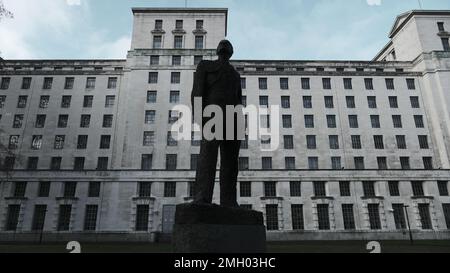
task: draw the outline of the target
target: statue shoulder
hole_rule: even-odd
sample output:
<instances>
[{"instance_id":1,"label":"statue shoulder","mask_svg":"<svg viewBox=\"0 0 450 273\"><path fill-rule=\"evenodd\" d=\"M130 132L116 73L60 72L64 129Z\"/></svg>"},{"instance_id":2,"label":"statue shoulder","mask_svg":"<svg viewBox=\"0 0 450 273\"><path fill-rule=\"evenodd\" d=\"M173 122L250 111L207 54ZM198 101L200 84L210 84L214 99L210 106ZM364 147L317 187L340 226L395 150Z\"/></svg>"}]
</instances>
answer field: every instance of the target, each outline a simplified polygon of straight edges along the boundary
<instances>
[{"instance_id":1,"label":"statue shoulder","mask_svg":"<svg viewBox=\"0 0 450 273\"><path fill-rule=\"evenodd\" d=\"M219 70L220 68L220 64L219 64L215 61L205 60L203 60L198 64L197 69L198 70L202 70L206 72L214 72Z\"/></svg>"}]
</instances>

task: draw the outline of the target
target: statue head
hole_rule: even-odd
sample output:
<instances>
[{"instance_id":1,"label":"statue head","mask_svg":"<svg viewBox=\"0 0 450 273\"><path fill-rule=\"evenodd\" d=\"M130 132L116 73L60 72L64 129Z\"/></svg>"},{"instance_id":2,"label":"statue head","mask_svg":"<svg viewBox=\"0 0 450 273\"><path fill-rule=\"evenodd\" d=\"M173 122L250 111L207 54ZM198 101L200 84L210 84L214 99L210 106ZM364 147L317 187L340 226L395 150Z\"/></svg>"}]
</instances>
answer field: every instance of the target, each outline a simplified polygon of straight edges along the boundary
<instances>
[{"instance_id":1,"label":"statue head","mask_svg":"<svg viewBox=\"0 0 450 273\"><path fill-rule=\"evenodd\" d=\"M225 60L229 60L233 54L234 52L232 44L227 40L221 40L217 48L217 55L220 57L224 58Z\"/></svg>"}]
</instances>

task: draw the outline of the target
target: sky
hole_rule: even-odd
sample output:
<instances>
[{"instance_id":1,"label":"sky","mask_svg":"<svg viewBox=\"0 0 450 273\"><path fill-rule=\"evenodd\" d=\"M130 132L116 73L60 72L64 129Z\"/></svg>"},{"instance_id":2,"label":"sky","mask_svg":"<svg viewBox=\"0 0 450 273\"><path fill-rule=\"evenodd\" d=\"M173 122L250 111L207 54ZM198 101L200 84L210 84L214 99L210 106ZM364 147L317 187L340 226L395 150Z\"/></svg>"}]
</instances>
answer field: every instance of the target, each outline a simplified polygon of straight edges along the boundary
<instances>
[{"instance_id":1,"label":"sky","mask_svg":"<svg viewBox=\"0 0 450 273\"><path fill-rule=\"evenodd\" d=\"M397 15L412 9L420 9L419 0L192 0L188 0L188 7L225 7L229 9L228 28L228 38L235 47L234 59L305 60L371 60L388 41L388 34ZM131 7L185 7L185 0L3 0L5 7L14 13L14 19L1 19L0 24L0 56L6 59L124 59L130 47L132 27L132 18ZM450 0L421 0L422 9L450 9Z\"/></svg>"}]
</instances>

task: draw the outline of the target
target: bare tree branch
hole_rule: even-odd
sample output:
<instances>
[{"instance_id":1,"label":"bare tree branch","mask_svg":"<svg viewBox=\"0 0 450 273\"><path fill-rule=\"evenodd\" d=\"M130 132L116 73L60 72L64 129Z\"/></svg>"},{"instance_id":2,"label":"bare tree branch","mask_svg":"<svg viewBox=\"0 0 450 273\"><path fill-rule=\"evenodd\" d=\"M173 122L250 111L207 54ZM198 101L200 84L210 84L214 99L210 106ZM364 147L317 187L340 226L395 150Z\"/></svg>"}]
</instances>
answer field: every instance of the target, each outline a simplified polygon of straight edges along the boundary
<instances>
[{"instance_id":1,"label":"bare tree branch","mask_svg":"<svg viewBox=\"0 0 450 273\"><path fill-rule=\"evenodd\" d=\"M2 0L0 0L0 20L1 22L2 18L13 18L13 13L6 9Z\"/></svg>"}]
</instances>

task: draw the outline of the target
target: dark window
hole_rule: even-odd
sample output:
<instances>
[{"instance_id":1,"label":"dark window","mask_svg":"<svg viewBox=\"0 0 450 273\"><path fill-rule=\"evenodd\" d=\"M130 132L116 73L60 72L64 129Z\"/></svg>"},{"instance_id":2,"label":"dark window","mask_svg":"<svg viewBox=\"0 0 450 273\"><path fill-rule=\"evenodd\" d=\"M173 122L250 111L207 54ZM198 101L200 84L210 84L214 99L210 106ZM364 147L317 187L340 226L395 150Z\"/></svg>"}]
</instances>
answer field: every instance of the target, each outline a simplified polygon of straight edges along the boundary
<instances>
[{"instance_id":1,"label":"dark window","mask_svg":"<svg viewBox=\"0 0 450 273\"><path fill-rule=\"evenodd\" d=\"M379 209L379 204L368 204L368 211L370 227L373 230L377 230L381 229L381 223Z\"/></svg>"},{"instance_id":2,"label":"dark window","mask_svg":"<svg viewBox=\"0 0 450 273\"><path fill-rule=\"evenodd\" d=\"M448 185L448 181L439 181L437 182L438 184L438 188L440 196L449 196Z\"/></svg>"},{"instance_id":3,"label":"dark window","mask_svg":"<svg viewBox=\"0 0 450 273\"><path fill-rule=\"evenodd\" d=\"M3 168L6 170L12 170L14 169L15 161L15 157L10 156L6 156L8 157L5 157Z\"/></svg>"},{"instance_id":4,"label":"dark window","mask_svg":"<svg viewBox=\"0 0 450 273\"><path fill-rule=\"evenodd\" d=\"M36 117L35 128L43 128L45 127L46 115L37 115Z\"/></svg>"},{"instance_id":5,"label":"dark window","mask_svg":"<svg viewBox=\"0 0 450 273\"><path fill-rule=\"evenodd\" d=\"M105 101L105 108L110 108L114 107L115 101L115 96L111 95L113 96L106 96Z\"/></svg>"},{"instance_id":6,"label":"dark window","mask_svg":"<svg viewBox=\"0 0 450 273\"><path fill-rule=\"evenodd\" d=\"M24 77L22 80L21 90L22 89L30 89L31 85L32 78L30 77Z\"/></svg>"},{"instance_id":7,"label":"dark window","mask_svg":"<svg viewBox=\"0 0 450 273\"><path fill-rule=\"evenodd\" d=\"M367 79L364 79L365 85L366 90L371 90L375 89L373 87L373 79L369 78L365 78Z\"/></svg>"},{"instance_id":8,"label":"dark window","mask_svg":"<svg viewBox=\"0 0 450 273\"><path fill-rule=\"evenodd\" d=\"M153 48L158 49L162 48L162 36L160 35L154 35L153 38Z\"/></svg>"},{"instance_id":9,"label":"dark window","mask_svg":"<svg viewBox=\"0 0 450 273\"><path fill-rule=\"evenodd\" d=\"M153 124L155 123L156 115L156 111L154 110L149 110L145 111L145 124Z\"/></svg>"},{"instance_id":10,"label":"dark window","mask_svg":"<svg viewBox=\"0 0 450 273\"><path fill-rule=\"evenodd\" d=\"M283 128L292 128L292 116L290 115L284 115L282 116Z\"/></svg>"},{"instance_id":11,"label":"dark window","mask_svg":"<svg viewBox=\"0 0 450 273\"><path fill-rule=\"evenodd\" d=\"M177 155L175 154L167 154L166 157L166 170L176 170L177 168Z\"/></svg>"},{"instance_id":12,"label":"dark window","mask_svg":"<svg viewBox=\"0 0 450 273\"><path fill-rule=\"evenodd\" d=\"M246 181L244 182L240 181L242 182L239 182L240 186L240 197L251 197L252 193L251 188L251 182Z\"/></svg>"},{"instance_id":13,"label":"dark window","mask_svg":"<svg viewBox=\"0 0 450 273\"><path fill-rule=\"evenodd\" d=\"M71 198L75 197L76 194L77 182L66 182L62 185L64 185L64 189L63 196L67 198Z\"/></svg>"},{"instance_id":14,"label":"dark window","mask_svg":"<svg viewBox=\"0 0 450 273\"><path fill-rule=\"evenodd\" d=\"M84 108L92 108L93 102L93 96L89 95L88 96L84 96L83 105Z\"/></svg>"},{"instance_id":15,"label":"dark window","mask_svg":"<svg viewBox=\"0 0 450 273\"><path fill-rule=\"evenodd\" d=\"M363 191L364 197L374 197L376 196L375 189L375 182L371 181L363 181Z\"/></svg>"},{"instance_id":16,"label":"dark window","mask_svg":"<svg viewBox=\"0 0 450 273\"><path fill-rule=\"evenodd\" d=\"M402 120L401 115L392 115L393 125L394 128L402 128Z\"/></svg>"},{"instance_id":17,"label":"dark window","mask_svg":"<svg viewBox=\"0 0 450 273\"><path fill-rule=\"evenodd\" d=\"M450 229L450 204L443 204L443 213L445 218L447 229Z\"/></svg>"},{"instance_id":18,"label":"dark window","mask_svg":"<svg viewBox=\"0 0 450 273\"><path fill-rule=\"evenodd\" d=\"M155 30L162 30L163 22L162 20L155 20Z\"/></svg>"},{"instance_id":19,"label":"dark window","mask_svg":"<svg viewBox=\"0 0 450 273\"><path fill-rule=\"evenodd\" d=\"M62 96L61 104L61 108L70 108L71 102L71 96Z\"/></svg>"},{"instance_id":20,"label":"dark window","mask_svg":"<svg viewBox=\"0 0 450 273\"><path fill-rule=\"evenodd\" d=\"M400 196L399 186L399 182L397 181L389 181L388 183L390 196Z\"/></svg>"},{"instance_id":21,"label":"dark window","mask_svg":"<svg viewBox=\"0 0 450 273\"><path fill-rule=\"evenodd\" d=\"M352 79L350 78L344 78L344 89L348 90L352 89Z\"/></svg>"},{"instance_id":22,"label":"dark window","mask_svg":"<svg viewBox=\"0 0 450 273\"><path fill-rule=\"evenodd\" d=\"M172 72L171 75L171 83L174 84L179 84L180 82L181 76L180 72Z\"/></svg>"},{"instance_id":23,"label":"dark window","mask_svg":"<svg viewBox=\"0 0 450 273\"><path fill-rule=\"evenodd\" d=\"M445 30L444 26L444 22L437 22L439 32L444 32Z\"/></svg>"},{"instance_id":24,"label":"dark window","mask_svg":"<svg viewBox=\"0 0 450 273\"><path fill-rule=\"evenodd\" d=\"M312 107L312 97L310 96L303 96L303 107L307 109L313 108Z\"/></svg>"},{"instance_id":25,"label":"dark window","mask_svg":"<svg viewBox=\"0 0 450 273\"><path fill-rule=\"evenodd\" d=\"M352 148L355 149L360 149L362 148L361 139L359 135L353 135L351 136L352 144Z\"/></svg>"},{"instance_id":26,"label":"dark window","mask_svg":"<svg viewBox=\"0 0 450 273\"><path fill-rule=\"evenodd\" d=\"M416 127L417 128L424 128L424 124L423 117L422 115L414 115L414 119Z\"/></svg>"},{"instance_id":27,"label":"dark window","mask_svg":"<svg viewBox=\"0 0 450 273\"><path fill-rule=\"evenodd\" d=\"M35 205L34 210L33 218L32 223L32 231L38 231L43 230L45 221L45 218L47 210L47 205Z\"/></svg>"},{"instance_id":28,"label":"dark window","mask_svg":"<svg viewBox=\"0 0 450 273\"><path fill-rule=\"evenodd\" d=\"M88 197L98 197L100 196L100 192L101 184L100 182L89 182L88 195Z\"/></svg>"},{"instance_id":29,"label":"dark window","mask_svg":"<svg viewBox=\"0 0 450 273\"><path fill-rule=\"evenodd\" d=\"M18 135L11 135L9 139L8 149L11 150L17 149L19 144L19 140L20 136Z\"/></svg>"},{"instance_id":30,"label":"dark window","mask_svg":"<svg viewBox=\"0 0 450 273\"><path fill-rule=\"evenodd\" d=\"M389 99L389 103L391 108L398 108L398 100L396 96L390 96Z\"/></svg>"},{"instance_id":31,"label":"dark window","mask_svg":"<svg viewBox=\"0 0 450 273\"><path fill-rule=\"evenodd\" d=\"M75 157L74 162L74 170L83 170L84 168L85 158L83 157Z\"/></svg>"},{"instance_id":32,"label":"dark window","mask_svg":"<svg viewBox=\"0 0 450 273\"><path fill-rule=\"evenodd\" d=\"M239 170L248 170L249 168L249 158L247 157L239 157L239 163L238 161L239 166Z\"/></svg>"},{"instance_id":33,"label":"dark window","mask_svg":"<svg viewBox=\"0 0 450 273\"><path fill-rule=\"evenodd\" d=\"M300 197L301 195L301 182L299 181L291 181L290 184L290 196L295 197Z\"/></svg>"},{"instance_id":34,"label":"dark window","mask_svg":"<svg viewBox=\"0 0 450 273\"><path fill-rule=\"evenodd\" d=\"M165 182L164 185L164 197L176 197L176 182Z\"/></svg>"},{"instance_id":35,"label":"dark window","mask_svg":"<svg viewBox=\"0 0 450 273\"><path fill-rule=\"evenodd\" d=\"M199 155L197 154L191 154L190 159L190 170L196 170L197 168Z\"/></svg>"},{"instance_id":36,"label":"dark window","mask_svg":"<svg viewBox=\"0 0 450 273\"><path fill-rule=\"evenodd\" d=\"M100 149L108 149L110 148L111 136L109 135L102 135L101 138L100 145Z\"/></svg>"},{"instance_id":37,"label":"dark window","mask_svg":"<svg viewBox=\"0 0 450 273\"><path fill-rule=\"evenodd\" d=\"M377 162L379 171L380 170L386 170L388 169L387 162L387 158L385 157L377 157Z\"/></svg>"},{"instance_id":38,"label":"dark window","mask_svg":"<svg viewBox=\"0 0 450 273\"><path fill-rule=\"evenodd\" d=\"M410 99L412 109L413 108L420 108L419 97L415 96L411 96Z\"/></svg>"},{"instance_id":39,"label":"dark window","mask_svg":"<svg viewBox=\"0 0 450 273\"><path fill-rule=\"evenodd\" d=\"M342 197L346 197L351 196L350 186L350 182L348 181L339 181L340 194Z\"/></svg>"},{"instance_id":40,"label":"dark window","mask_svg":"<svg viewBox=\"0 0 450 273\"><path fill-rule=\"evenodd\" d=\"M177 35L175 36L174 37L174 48L177 49L181 49L183 46L183 36Z\"/></svg>"},{"instance_id":41,"label":"dark window","mask_svg":"<svg viewBox=\"0 0 450 273\"><path fill-rule=\"evenodd\" d=\"M386 88L389 90L394 90L395 88L394 83L394 79L385 79L386 84Z\"/></svg>"},{"instance_id":42,"label":"dark window","mask_svg":"<svg viewBox=\"0 0 450 273\"><path fill-rule=\"evenodd\" d=\"M262 160L262 169L264 170L268 170L272 169L272 158L270 157L263 157Z\"/></svg>"},{"instance_id":43,"label":"dark window","mask_svg":"<svg viewBox=\"0 0 450 273\"><path fill-rule=\"evenodd\" d=\"M110 89L116 89L117 85L117 77L109 77L108 80L107 88Z\"/></svg>"},{"instance_id":44,"label":"dark window","mask_svg":"<svg viewBox=\"0 0 450 273\"><path fill-rule=\"evenodd\" d=\"M329 78L323 78L322 81L323 85L323 89L327 90L331 89L331 79Z\"/></svg>"},{"instance_id":45,"label":"dark window","mask_svg":"<svg viewBox=\"0 0 450 273\"><path fill-rule=\"evenodd\" d=\"M84 226L84 230L87 231L95 231L96 229L97 219L98 209L98 205L86 205L85 213Z\"/></svg>"},{"instance_id":46,"label":"dark window","mask_svg":"<svg viewBox=\"0 0 450 273\"><path fill-rule=\"evenodd\" d=\"M356 107L355 104L355 100L354 96L346 96L346 100L347 108L348 108L352 109Z\"/></svg>"},{"instance_id":47,"label":"dark window","mask_svg":"<svg viewBox=\"0 0 450 273\"><path fill-rule=\"evenodd\" d=\"M276 182L264 182L264 196L267 197L276 197L277 195L276 186Z\"/></svg>"},{"instance_id":48,"label":"dark window","mask_svg":"<svg viewBox=\"0 0 450 273\"><path fill-rule=\"evenodd\" d=\"M26 108L28 96L20 96L19 95L18 100L17 108Z\"/></svg>"},{"instance_id":49,"label":"dark window","mask_svg":"<svg viewBox=\"0 0 450 273\"><path fill-rule=\"evenodd\" d=\"M307 144L307 149L316 149L317 147L316 140L316 136L314 135L308 135L306 136Z\"/></svg>"},{"instance_id":50,"label":"dark window","mask_svg":"<svg viewBox=\"0 0 450 273\"><path fill-rule=\"evenodd\" d=\"M406 137L403 135L398 135L396 136L397 148L400 149L407 149L406 141Z\"/></svg>"},{"instance_id":51,"label":"dark window","mask_svg":"<svg viewBox=\"0 0 450 273\"><path fill-rule=\"evenodd\" d=\"M407 83L407 88L410 90L414 90L416 89L415 84L415 79L406 79Z\"/></svg>"},{"instance_id":52,"label":"dark window","mask_svg":"<svg viewBox=\"0 0 450 273\"><path fill-rule=\"evenodd\" d=\"M450 47L449 38L441 38L442 44L443 46L443 50L446 51L450 51Z\"/></svg>"},{"instance_id":53,"label":"dark window","mask_svg":"<svg viewBox=\"0 0 450 273\"><path fill-rule=\"evenodd\" d=\"M158 72L149 72L149 78L148 83L151 84L157 84L158 82Z\"/></svg>"},{"instance_id":54,"label":"dark window","mask_svg":"<svg viewBox=\"0 0 450 273\"><path fill-rule=\"evenodd\" d=\"M344 229L347 230L354 230L355 228L355 222L354 215L353 204L342 204L342 211L343 215Z\"/></svg>"},{"instance_id":55,"label":"dark window","mask_svg":"<svg viewBox=\"0 0 450 273\"><path fill-rule=\"evenodd\" d=\"M86 89L95 89L96 79L95 77L88 77L86 81Z\"/></svg>"},{"instance_id":56,"label":"dark window","mask_svg":"<svg viewBox=\"0 0 450 273\"><path fill-rule=\"evenodd\" d=\"M359 127L358 120L358 116L356 115L350 115L348 116L349 120L349 127L352 128L357 128Z\"/></svg>"},{"instance_id":57,"label":"dark window","mask_svg":"<svg viewBox=\"0 0 450 273\"><path fill-rule=\"evenodd\" d=\"M23 124L24 115L22 114L18 114L20 115L15 115L14 118L13 124L13 128L21 128Z\"/></svg>"},{"instance_id":58,"label":"dark window","mask_svg":"<svg viewBox=\"0 0 450 273\"><path fill-rule=\"evenodd\" d=\"M267 230L277 230L279 229L278 224L278 205L266 205L266 222Z\"/></svg>"},{"instance_id":59,"label":"dark window","mask_svg":"<svg viewBox=\"0 0 450 273\"><path fill-rule=\"evenodd\" d=\"M21 198L25 197L26 190L27 186L27 182L14 182L14 186L13 197L17 198Z\"/></svg>"},{"instance_id":60,"label":"dark window","mask_svg":"<svg viewBox=\"0 0 450 273\"><path fill-rule=\"evenodd\" d=\"M413 196L424 196L425 194L424 195L423 181L412 181L411 183L413 194Z\"/></svg>"},{"instance_id":61,"label":"dark window","mask_svg":"<svg viewBox=\"0 0 450 273\"><path fill-rule=\"evenodd\" d=\"M319 168L318 157L308 157L308 168L311 170L318 170Z\"/></svg>"},{"instance_id":62,"label":"dark window","mask_svg":"<svg viewBox=\"0 0 450 273\"><path fill-rule=\"evenodd\" d=\"M58 119L58 123L57 127L60 128L67 128L68 122L68 120L69 116L67 115L59 115Z\"/></svg>"},{"instance_id":63,"label":"dark window","mask_svg":"<svg viewBox=\"0 0 450 273\"><path fill-rule=\"evenodd\" d=\"M44 77L43 88L44 89L51 89L52 87L53 82L53 78L47 77L45 79Z\"/></svg>"},{"instance_id":64,"label":"dark window","mask_svg":"<svg viewBox=\"0 0 450 273\"><path fill-rule=\"evenodd\" d=\"M147 103L156 103L157 95L157 91L148 91L147 94Z\"/></svg>"},{"instance_id":65,"label":"dark window","mask_svg":"<svg viewBox=\"0 0 450 273\"><path fill-rule=\"evenodd\" d=\"M60 205L59 208L58 221L57 230L60 231L68 231L70 228L71 215L72 209L72 205Z\"/></svg>"},{"instance_id":66,"label":"dark window","mask_svg":"<svg viewBox=\"0 0 450 273\"><path fill-rule=\"evenodd\" d=\"M42 146L42 135L33 135L32 139L31 148L31 149L36 150L40 150Z\"/></svg>"},{"instance_id":67,"label":"dark window","mask_svg":"<svg viewBox=\"0 0 450 273\"><path fill-rule=\"evenodd\" d=\"M380 128L381 126L380 122L379 115L372 115L370 116L372 128Z\"/></svg>"},{"instance_id":68,"label":"dark window","mask_svg":"<svg viewBox=\"0 0 450 273\"><path fill-rule=\"evenodd\" d=\"M310 88L310 79L308 78L301 78L301 81L302 89L307 90L311 89Z\"/></svg>"},{"instance_id":69,"label":"dark window","mask_svg":"<svg viewBox=\"0 0 450 273\"><path fill-rule=\"evenodd\" d=\"M394 218L395 225L397 230L401 230L406 228L405 214L404 211L404 204L392 204L392 206Z\"/></svg>"},{"instance_id":70,"label":"dark window","mask_svg":"<svg viewBox=\"0 0 450 273\"><path fill-rule=\"evenodd\" d=\"M152 154L143 154L141 158L141 169L144 170L151 170L152 168Z\"/></svg>"},{"instance_id":71,"label":"dark window","mask_svg":"<svg viewBox=\"0 0 450 273\"><path fill-rule=\"evenodd\" d=\"M289 89L289 79L287 78L280 78L280 88L281 90L285 90Z\"/></svg>"},{"instance_id":72,"label":"dark window","mask_svg":"<svg viewBox=\"0 0 450 273\"><path fill-rule=\"evenodd\" d=\"M72 77L66 77L65 80L64 89L68 90L69 89L73 89L74 85L74 80L76 80Z\"/></svg>"},{"instance_id":73,"label":"dark window","mask_svg":"<svg viewBox=\"0 0 450 273\"><path fill-rule=\"evenodd\" d=\"M149 210L149 205L137 205L136 208L136 221L135 230L138 231L148 231Z\"/></svg>"},{"instance_id":74,"label":"dark window","mask_svg":"<svg viewBox=\"0 0 450 273\"><path fill-rule=\"evenodd\" d=\"M173 56L172 57L172 65L175 66L181 65L181 56L179 55L175 55ZM159 63L159 58L158 61Z\"/></svg>"},{"instance_id":75,"label":"dark window","mask_svg":"<svg viewBox=\"0 0 450 273\"><path fill-rule=\"evenodd\" d=\"M108 168L108 164L109 158L107 157L98 157L97 166L97 170L107 170Z\"/></svg>"},{"instance_id":76,"label":"dark window","mask_svg":"<svg viewBox=\"0 0 450 273\"><path fill-rule=\"evenodd\" d=\"M305 128L314 128L314 116L312 115L305 115L304 118L305 124Z\"/></svg>"},{"instance_id":77,"label":"dark window","mask_svg":"<svg viewBox=\"0 0 450 273\"><path fill-rule=\"evenodd\" d=\"M50 191L51 183L47 181L43 182L39 182L38 195L38 197L49 197Z\"/></svg>"},{"instance_id":78,"label":"dark window","mask_svg":"<svg viewBox=\"0 0 450 273\"><path fill-rule=\"evenodd\" d=\"M86 149L87 147L88 139L88 135L80 135L78 136L77 145L77 149Z\"/></svg>"},{"instance_id":79,"label":"dark window","mask_svg":"<svg viewBox=\"0 0 450 273\"><path fill-rule=\"evenodd\" d=\"M90 126L91 115L81 115L80 126L80 128L89 128Z\"/></svg>"},{"instance_id":80,"label":"dark window","mask_svg":"<svg viewBox=\"0 0 450 273\"><path fill-rule=\"evenodd\" d=\"M285 149L289 150L294 149L294 143L293 136L291 135L287 135L283 137L284 139L284 149Z\"/></svg>"},{"instance_id":81,"label":"dark window","mask_svg":"<svg viewBox=\"0 0 450 273\"><path fill-rule=\"evenodd\" d=\"M375 135L374 137L373 135L375 149L384 149L384 145L383 136L381 135Z\"/></svg>"},{"instance_id":82,"label":"dark window","mask_svg":"<svg viewBox=\"0 0 450 273\"><path fill-rule=\"evenodd\" d=\"M423 161L424 169L428 170L432 170L433 168L433 164L432 157L423 157Z\"/></svg>"},{"instance_id":83,"label":"dark window","mask_svg":"<svg viewBox=\"0 0 450 273\"><path fill-rule=\"evenodd\" d=\"M50 97L51 96L41 96L40 99L39 107L42 108L48 108Z\"/></svg>"},{"instance_id":84,"label":"dark window","mask_svg":"<svg viewBox=\"0 0 450 273\"><path fill-rule=\"evenodd\" d=\"M429 149L428 136L426 135L420 135L418 136L419 144L421 149Z\"/></svg>"},{"instance_id":85,"label":"dark window","mask_svg":"<svg viewBox=\"0 0 450 273\"><path fill-rule=\"evenodd\" d=\"M314 183L313 181L314 195L316 197L326 197L326 182L320 181L315 181Z\"/></svg>"},{"instance_id":86,"label":"dark window","mask_svg":"<svg viewBox=\"0 0 450 273\"><path fill-rule=\"evenodd\" d=\"M290 107L290 97L288 96L282 96L281 99L281 107L285 109L291 108Z\"/></svg>"},{"instance_id":87,"label":"dark window","mask_svg":"<svg viewBox=\"0 0 450 273\"><path fill-rule=\"evenodd\" d=\"M291 206L292 226L293 230L304 230L304 224L303 209L303 205L297 204L292 204Z\"/></svg>"},{"instance_id":88,"label":"dark window","mask_svg":"<svg viewBox=\"0 0 450 273\"><path fill-rule=\"evenodd\" d=\"M294 170L296 167L295 161L295 157L285 157L285 168L288 170Z\"/></svg>"},{"instance_id":89,"label":"dark window","mask_svg":"<svg viewBox=\"0 0 450 273\"><path fill-rule=\"evenodd\" d=\"M151 189L152 183L150 182L140 182L138 183L139 191L138 193L139 197L150 197L151 195Z\"/></svg>"},{"instance_id":90,"label":"dark window","mask_svg":"<svg viewBox=\"0 0 450 273\"><path fill-rule=\"evenodd\" d=\"M354 157L354 161L355 169L358 170L364 170L365 168L364 157Z\"/></svg>"},{"instance_id":91,"label":"dark window","mask_svg":"<svg viewBox=\"0 0 450 273\"><path fill-rule=\"evenodd\" d=\"M267 90L267 78L260 78L258 79L259 85L259 89L263 90Z\"/></svg>"},{"instance_id":92,"label":"dark window","mask_svg":"<svg viewBox=\"0 0 450 273\"><path fill-rule=\"evenodd\" d=\"M325 104L325 108L330 108L328 109L334 108L334 103L333 96L325 96L324 98Z\"/></svg>"},{"instance_id":93,"label":"dark window","mask_svg":"<svg viewBox=\"0 0 450 273\"><path fill-rule=\"evenodd\" d=\"M194 56L194 65L198 65L203 59L203 56L199 55L200 56Z\"/></svg>"},{"instance_id":94,"label":"dark window","mask_svg":"<svg viewBox=\"0 0 450 273\"><path fill-rule=\"evenodd\" d=\"M330 128L336 128L337 126L336 120L336 116L334 115L328 115L326 116L327 120L327 127Z\"/></svg>"},{"instance_id":95,"label":"dark window","mask_svg":"<svg viewBox=\"0 0 450 273\"><path fill-rule=\"evenodd\" d=\"M27 170L36 170L38 168L38 164L39 158L37 157L28 157L27 168Z\"/></svg>"},{"instance_id":96,"label":"dark window","mask_svg":"<svg viewBox=\"0 0 450 273\"><path fill-rule=\"evenodd\" d=\"M195 36L195 49L203 49L204 47L204 36Z\"/></svg>"},{"instance_id":97,"label":"dark window","mask_svg":"<svg viewBox=\"0 0 450 273\"><path fill-rule=\"evenodd\" d=\"M196 20L196 29L199 30L203 29L204 21L202 20Z\"/></svg>"},{"instance_id":98,"label":"dark window","mask_svg":"<svg viewBox=\"0 0 450 273\"><path fill-rule=\"evenodd\" d=\"M103 128L112 128L113 119L113 115L104 115L103 118L103 125L102 123Z\"/></svg>"},{"instance_id":99,"label":"dark window","mask_svg":"<svg viewBox=\"0 0 450 273\"><path fill-rule=\"evenodd\" d=\"M433 229L430 212L429 204L418 204L419 213L420 217L421 225L423 230L428 230Z\"/></svg>"},{"instance_id":100,"label":"dark window","mask_svg":"<svg viewBox=\"0 0 450 273\"><path fill-rule=\"evenodd\" d=\"M5 227L6 231L14 231L18 228L17 227L19 221L20 209L20 205L8 205L6 220L6 224Z\"/></svg>"},{"instance_id":101,"label":"dark window","mask_svg":"<svg viewBox=\"0 0 450 273\"><path fill-rule=\"evenodd\" d=\"M317 204L317 214L318 220L319 230L328 230L330 229L329 210L329 205L327 204Z\"/></svg>"},{"instance_id":102,"label":"dark window","mask_svg":"<svg viewBox=\"0 0 450 273\"><path fill-rule=\"evenodd\" d=\"M259 102L260 106L264 107L268 107L269 103L268 100L268 96L260 96L259 98Z\"/></svg>"},{"instance_id":103,"label":"dark window","mask_svg":"<svg viewBox=\"0 0 450 273\"><path fill-rule=\"evenodd\" d=\"M241 87L242 89L246 89L246 78L241 78Z\"/></svg>"}]
</instances>

